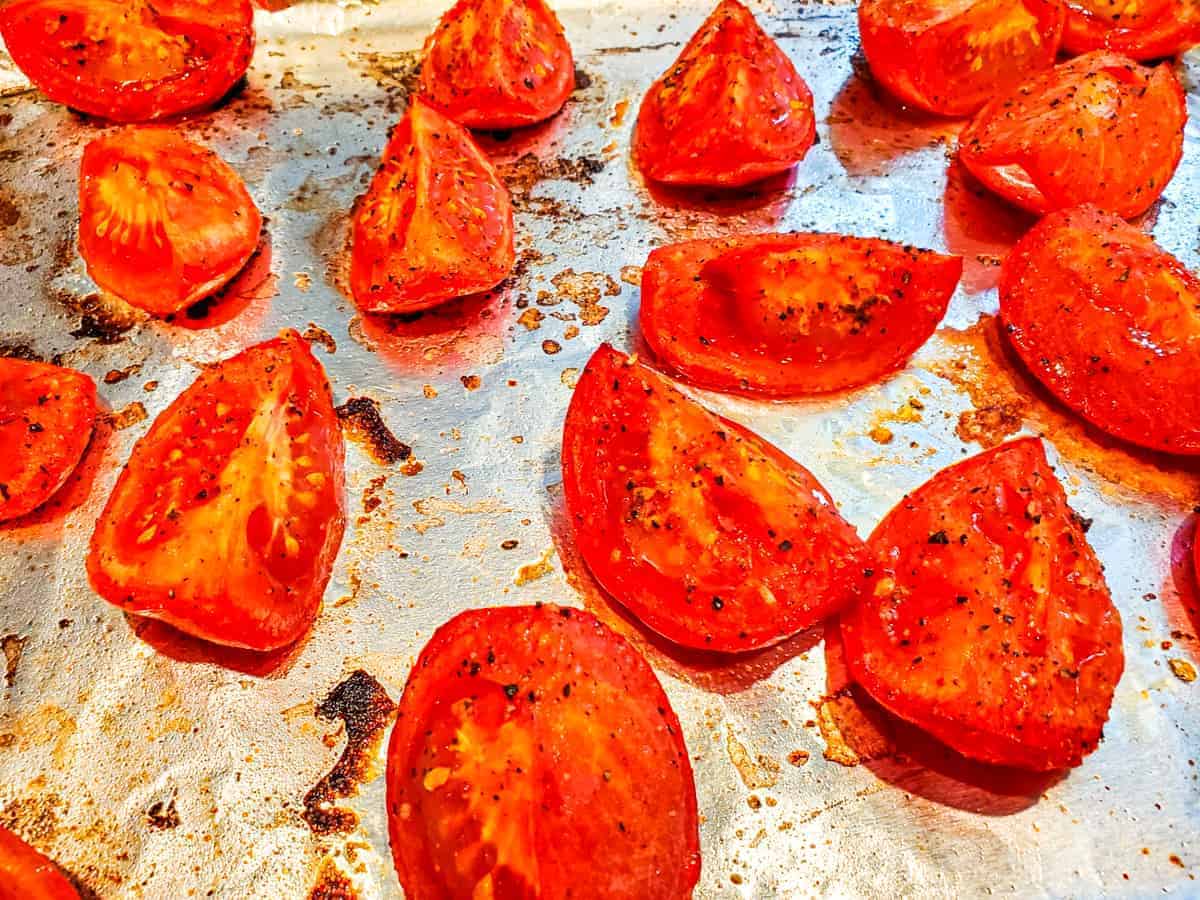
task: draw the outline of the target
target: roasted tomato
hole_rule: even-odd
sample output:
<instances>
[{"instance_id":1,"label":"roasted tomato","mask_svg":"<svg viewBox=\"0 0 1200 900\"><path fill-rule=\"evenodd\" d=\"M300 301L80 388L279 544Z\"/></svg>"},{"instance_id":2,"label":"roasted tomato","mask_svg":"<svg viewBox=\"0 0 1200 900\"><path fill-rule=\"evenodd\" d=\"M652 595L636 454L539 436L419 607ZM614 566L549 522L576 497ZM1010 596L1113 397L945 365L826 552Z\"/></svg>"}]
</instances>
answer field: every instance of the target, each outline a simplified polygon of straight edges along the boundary
<instances>
[{"instance_id":1,"label":"roasted tomato","mask_svg":"<svg viewBox=\"0 0 1200 900\"><path fill-rule=\"evenodd\" d=\"M670 184L737 187L783 172L804 158L816 138L812 94L787 56L760 27L749 10L736 0L722 0L668 71L653 84L642 103L636 126L634 153L637 164L649 179Z\"/></svg>"},{"instance_id":2,"label":"roasted tomato","mask_svg":"<svg viewBox=\"0 0 1200 900\"><path fill-rule=\"evenodd\" d=\"M77 467L92 437L96 416L96 387L90 376L53 365L0 357L0 521L11 520L33 511L52 497Z\"/></svg>"},{"instance_id":3,"label":"roasted tomato","mask_svg":"<svg viewBox=\"0 0 1200 900\"><path fill-rule=\"evenodd\" d=\"M999 93L1005 93L1030 74L1052 66L1061 41L1065 13L1059 0L861 0L858 8L862 46L874 77L898 99L924 110L946 116L969 116Z\"/></svg>"},{"instance_id":4,"label":"roasted tomato","mask_svg":"<svg viewBox=\"0 0 1200 900\"><path fill-rule=\"evenodd\" d=\"M87 568L94 589L106 599L132 613L160 619L192 635L216 643L258 650L276 649L296 641L314 621L341 541L344 523L344 446L325 374L305 342L292 330L208 369L161 414L133 450L93 534Z\"/></svg>"},{"instance_id":5,"label":"roasted tomato","mask_svg":"<svg viewBox=\"0 0 1200 900\"><path fill-rule=\"evenodd\" d=\"M1123 666L1121 620L1111 601L1101 568L1038 440L1028 438L1007 443L940 472L891 511L867 542L873 558L857 602L843 613L841 630L852 675L884 708L926 730L963 755L992 764L1044 771L1073 767L1097 746Z\"/></svg>"},{"instance_id":6,"label":"roasted tomato","mask_svg":"<svg viewBox=\"0 0 1200 900\"><path fill-rule=\"evenodd\" d=\"M538 606L467 611L440 628L420 655L406 686L388 751L387 780L389 830L395 865L410 900L449 900L453 898L545 898L675 900L691 897L700 869L695 788L680 725L651 669L629 643L585 612L565 608Z\"/></svg>"},{"instance_id":7,"label":"roasted tomato","mask_svg":"<svg viewBox=\"0 0 1200 900\"><path fill-rule=\"evenodd\" d=\"M93 140L84 150L80 179L80 250L90 274L99 286L142 310L161 316L172 314L216 292L239 273L256 250L263 222L240 177L218 155L166 128L128 128Z\"/></svg>"},{"instance_id":8,"label":"roasted tomato","mask_svg":"<svg viewBox=\"0 0 1200 900\"><path fill-rule=\"evenodd\" d=\"M506 129L530 125L549 118L560 110L576 85L572 52L555 13L541 0L458 0L426 41L420 86L427 100L460 125L482 129Z\"/></svg>"},{"instance_id":9,"label":"roasted tomato","mask_svg":"<svg viewBox=\"0 0 1200 900\"><path fill-rule=\"evenodd\" d=\"M821 393L869 383L899 366L928 339L943 316L962 271L962 260L877 239L823 234L778 234L689 241L653 250L643 271L640 318L643 335L659 359L689 381L710 388L783 396Z\"/></svg>"},{"instance_id":10,"label":"roasted tomato","mask_svg":"<svg viewBox=\"0 0 1200 900\"><path fill-rule=\"evenodd\" d=\"M508 192L495 169L468 132L416 96L385 150L383 161L358 209L354 221L350 282L356 306L367 313L403 313L424 309L454 298L491 289L509 274L515 261L512 206Z\"/></svg>"},{"instance_id":11,"label":"roasted tomato","mask_svg":"<svg viewBox=\"0 0 1200 900\"><path fill-rule=\"evenodd\" d=\"M53 862L5 828L0 827L0 900L78 900L79 894Z\"/></svg>"},{"instance_id":12,"label":"roasted tomato","mask_svg":"<svg viewBox=\"0 0 1200 900\"><path fill-rule=\"evenodd\" d=\"M862 567L863 543L813 475L768 442L688 399L657 373L603 344L582 373L566 417L561 460L566 503L581 556L605 590L650 628L680 645L719 651L745 651L765 647L809 627L847 603Z\"/></svg>"},{"instance_id":13,"label":"roasted tomato","mask_svg":"<svg viewBox=\"0 0 1200 900\"><path fill-rule=\"evenodd\" d=\"M1132 443L1168 453L1200 455L1200 388L1195 379L1200 367L1200 280L1142 231L1095 207L1087 206L1048 215L1014 247L1001 269L1000 308L1008 335L1026 365L1058 398L1100 429Z\"/></svg>"},{"instance_id":14,"label":"roasted tomato","mask_svg":"<svg viewBox=\"0 0 1200 900\"><path fill-rule=\"evenodd\" d=\"M1143 213L1159 198L1181 161L1186 110L1184 93L1169 66L1151 69L1109 52L1084 55L1030 79L1008 96L998 98L983 108L960 136L959 157L969 171L986 186L1010 202L1038 214L1091 202L1127 218Z\"/></svg>"},{"instance_id":15,"label":"roasted tomato","mask_svg":"<svg viewBox=\"0 0 1200 900\"><path fill-rule=\"evenodd\" d=\"M123 122L147 121L210 105L230 91L246 72L254 50L253 8L247 0L12 0L0 6L0 32L15 63L50 99L92 115Z\"/></svg>"},{"instance_id":16,"label":"roasted tomato","mask_svg":"<svg viewBox=\"0 0 1200 900\"><path fill-rule=\"evenodd\" d=\"M1140 60L1151 60L1178 54L1200 41L1200 8L1194 0L1129 0L1125 3L1114 0L1066 0L1067 19L1063 37L1063 47L1074 54L1100 49L1106 49Z\"/></svg>"}]
</instances>

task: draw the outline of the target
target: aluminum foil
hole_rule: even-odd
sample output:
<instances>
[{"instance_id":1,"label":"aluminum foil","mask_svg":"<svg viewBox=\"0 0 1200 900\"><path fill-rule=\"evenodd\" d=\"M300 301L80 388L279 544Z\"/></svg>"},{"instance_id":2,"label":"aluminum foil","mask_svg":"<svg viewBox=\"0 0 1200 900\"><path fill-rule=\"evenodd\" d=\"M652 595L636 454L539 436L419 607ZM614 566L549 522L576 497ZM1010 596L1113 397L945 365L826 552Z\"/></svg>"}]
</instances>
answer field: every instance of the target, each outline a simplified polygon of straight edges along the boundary
<instances>
[{"instance_id":1,"label":"aluminum foil","mask_svg":"<svg viewBox=\"0 0 1200 900\"><path fill-rule=\"evenodd\" d=\"M1198 660L1196 587L1188 560L1200 480L1198 466L1125 449L1083 427L1019 373L994 326L996 265L1029 220L985 196L951 165L956 125L898 112L871 84L860 57L852 5L757 2L754 9L814 89L820 141L791 177L734 198L648 189L627 158L639 98L708 13L708 2L557 2L578 59L578 90L551 124L485 141L514 190L519 234L519 270L497 293L399 321L361 318L342 293L347 215L404 107L424 35L449 1L397 0L367 5L308 2L259 17L261 41L245 89L220 108L185 123L241 172L269 222L260 255L223 301L172 322L153 321L94 291L75 250L77 164L83 144L103 128L44 100L0 61L0 334L4 350L53 359L93 374L111 414L77 478L53 508L0 534L0 643L7 669L0 690L0 820L57 859L90 896L124 898L402 897L387 848L380 740L414 658L435 627L465 607L549 601L587 605L646 651L684 724L703 816L701 898L1199 895L1197 755L1200 685L1185 680ZM1044 434L1078 513L1094 520L1090 534L1124 619L1127 666L1100 749L1064 778L1046 780L989 772L955 760L837 693L842 677L817 628L767 652L732 661L679 653L644 633L600 593L569 546L560 488L560 427L576 374L601 340L637 350L638 270L653 245L694 236L775 229L821 229L880 236L964 254L968 271L942 328L903 373L846 396L776 405L705 394L700 399L783 447L818 476L865 535L898 498L942 467L1012 432ZM124 616L89 590L82 563L91 527L133 443L202 366L290 326L308 332L332 378L338 403L370 397L387 427L413 451L380 463L363 442L349 445L350 526L316 629L294 650L265 657L220 651ZM1184 165L1149 221L1162 245L1199 264L1200 143L1189 125ZM1180 64L1194 116L1198 57Z\"/></svg>"}]
</instances>

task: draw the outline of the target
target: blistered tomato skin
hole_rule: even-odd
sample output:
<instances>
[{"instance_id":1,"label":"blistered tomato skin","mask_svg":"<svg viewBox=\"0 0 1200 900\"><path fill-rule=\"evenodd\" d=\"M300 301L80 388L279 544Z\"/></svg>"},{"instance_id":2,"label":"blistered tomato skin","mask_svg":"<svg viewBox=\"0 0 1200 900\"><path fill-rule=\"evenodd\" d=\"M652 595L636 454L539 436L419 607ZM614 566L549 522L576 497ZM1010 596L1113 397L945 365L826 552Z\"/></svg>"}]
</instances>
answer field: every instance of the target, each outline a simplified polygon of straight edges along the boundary
<instances>
[{"instance_id":1,"label":"blistered tomato skin","mask_svg":"<svg viewBox=\"0 0 1200 900\"><path fill-rule=\"evenodd\" d=\"M1071 53L1079 54L1101 49L1123 54L1141 61L1150 61L1177 55L1200 42L1200 7L1192 0L1134 0L1130 2L1113 3L1108 0L1066 0L1066 23L1063 40L1064 49Z\"/></svg>"},{"instance_id":2,"label":"blistered tomato skin","mask_svg":"<svg viewBox=\"0 0 1200 900\"><path fill-rule=\"evenodd\" d=\"M79 900L79 894L54 863L6 828L0 827L0 900Z\"/></svg>"},{"instance_id":3,"label":"blistered tomato skin","mask_svg":"<svg viewBox=\"0 0 1200 900\"><path fill-rule=\"evenodd\" d=\"M679 722L650 667L627 641L581 610L542 605L466 611L439 628L416 662L404 691L387 753L387 807L392 853L402 886L410 900L450 900L474 897L570 897L586 900L683 900L691 897L700 871L698 820L693 777Z\"/></svg>"}]
</instances>

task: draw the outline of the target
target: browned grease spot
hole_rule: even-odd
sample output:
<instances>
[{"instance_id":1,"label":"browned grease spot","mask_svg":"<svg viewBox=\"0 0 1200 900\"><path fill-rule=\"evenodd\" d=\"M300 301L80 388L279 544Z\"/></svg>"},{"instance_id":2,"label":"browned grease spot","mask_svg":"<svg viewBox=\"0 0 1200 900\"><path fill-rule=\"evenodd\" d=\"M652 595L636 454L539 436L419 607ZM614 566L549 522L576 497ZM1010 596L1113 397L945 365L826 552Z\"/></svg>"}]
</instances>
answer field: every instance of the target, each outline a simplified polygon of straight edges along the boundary
<instances>
[{"instance_id":1,"label":"browned grease spot","mask_svg":"<svg viewBox=\"0 0 1200 900\"><path fill-rule=\"evenodd\" d=\"M319 344L331 355L336 353L337 349L336 341L328 331L312 322L310 322L302 335L303 338L311 343Z\"/></svg>"},{"instance_id":2,"label":"browned grease spot","mask_svg":"<svg viewBox=\"0 0 1200 900\"><path fill-rule=\"evenodd\" d=\"M468 391L473 391L478 389L481 385L481 379L479 375L472 375L460 376L460 381Z\"/></svg>"},{"instance_id":3,"label":"browned grease spot","mask_svg":"<svg viewBox=\"0 0 1200 900\"><path fill-rule=\"evenodd\" d=\"M9 634L0 638L0 648L3 652L5 660L5 683L9 686L13 685L24 647L28 640L27 636L23 637L15 634Z\"/></svg>"},{"instance_id":4,"label":"browned grease spot","mask_svg":"<svg viewBox=\"0 0 1200 900\"><path fill-rule=\"evenodd\" d=\"M556 341L551 339L547 339L542 342L542 350L548 355L554 355L560 352L562 348L560 344Z\"/></svg>"},{"instance_id":5,"label":"browned grease spot","mask_svg":"<svg viewBox=\"0 0 1200 900\"><path fill-rule=\"evenodd\" d=\"M423 53L420 49L388 53L378 52L363 52L351 54L349 60L350 67L359 71L376 82L389 96L389 109L397 112L403 102L416 88L420 72Z\"/></svg>"},{"instance_id":6,"label":"browned grease spot","mask_svg":"<svg viewBox=\"0 0 1200 900\"><path fill-rule=\"evenodd\" d=\"M817 710L817 722L826 747L823 754L826 759L844 766L855 766L862 762L887 757L895 752L892 737L881 729L880 725L869 718L847 689L843 689L813 704Z\"/></svg>"},{"instance_id":7,"label":"browned grease spot","mask_svg":"<svg viewBox=\"0 0 1200 900\"><path fill-rule=\"evenodd\" d=\"M59 814L64 805L62 798L57 793L36 790L31 796L15 799L7 803L0 811L0 826L16 833L28 842L36 844L52 842L58 834L59 824ZM35 778L35 783L40 781L44 788L44 781Z\"/></svg>"},{"instance_id":8,"label":"browned grease spot","mask_svg":"<svg viewBox=\"0 0 1200 900\"><path fill-rule=\"evenodd\" d=\"M175 797L172 797L168 802L156 801L149 809L146 816L148 826L155 830L172 830L182 823L176 807Z\"/></svg>"},{"instance_id":9,"label":"browned grease spot","mask_svg":"<svg viewBox=\"0 0 1200 900\"><path fill-rule=\"evenodd\" d=\"M1185 865L1180 856L1176 854L1172 854L1169 856L1169 860L1172 864L1182 868L1186 866Z\"/></svg>"},{"instance_id":10,"label":"browned grease spot","mask_svg":"<svg viewBox=\"0 0 1200 900\"><path fill-rule=\"evenodd\" d=\"M110 423L115 430L122 430L148 419L148 415L143 404L139 401L132 401L121 409L112 413L108 417Z\"/></svg>"},{"instance_id":11,"label":"browned grease spot","mask_svg":"<svg viewBox=\"0 0 1200 900\"><path fill-rule=\"evenodd\" d=\"M810 758L810 753L806 750L798 749L791 752L787 757L789 764L796 767L800 767L806 764Z\"/></svg>"},{"instance_id":12,"label":"browned grease spot","mask_svg":"<svg viewBox=\"0 0 1200 900\"><path fill-rule=\"evenodd\" d=\"M369 397L353 397L335 410L347 434L353 439L365 446L372 458L379 464L388 465L409 459L412 454L412 448L398 439L382 420L378 402Z\"/></svg>"},{"instance_id":13,"label":"browned grease spot","mask_svg":"<svg viewBox=\"0 0 1200 900\"><path fill-rule=\"evenodd\" d=\"M542 321L545 317L543 313L535 307L526 308L518 319L518 323L525 327L526 331L533 331L538 329Z\"/></svg>"},{"instance_id":14,"label":"browned grease spot","mask_svg":"<svg viewBox=\"0 0 1200 900\"><path fill-rule=\"evenodd\" d=\"M1189 661L1179 658L1173 658L1168 660L1168 664L1173 674L1180 680L1186 683L1190 683L1196 681L1197 677L1197 671L1194 665Z\"/></svg>"},{"instance_id":15,"label":"browned grease spot","mask_svg":"<svg viewBox=\"0 0 1200 900\"><path fill-rule=\"evenodd\" d=\"M533 200L530 196L535 185L544 180L568 181L585 186L593 184L595 176L604 169L605 163L600 159L588 156L572 159L562 158L542 159L531 153L526 153L514 161L501 165L499 171L510 191L515 206L520 209L532 206L551 207L544 211L557 212L554 200Z\"/></svg>"},{"instance_id":16,"label":"browned grease spot","mask_svg":"<svg viewBox=\"0 0 1200 900\"><path fill-rule=\"evenodd\" d=\"M30 344L19 341L0 340L0 357L20 359L28 361L44 361L43 355L38 353Z\"/></svg>"},{"instance_id":17,"label":"browned grease spot","mask_svg":"<svg viewBox=\"0 0 1200 900\"><path fill-rule=\"evenodd\" d=\"M102 344L114 344L120 341L123 335L148 317L120 299L105 294L91 293L81 297L61 291L57 297L69 308L80 315L80 325L69 333L75 338L96 340Z\"/></svg>"},{"instance_id":18,"label":"browned grease spot","mask_svg":"<svg viewBox=\"0 0 1200 900\"><path fill-rule=\"evenodd\" d=\"M523 586L541 578L551 573L552 567L550 562L556 550L552 547L546 550L538 561L521 566L516 573L515 582L516 586Z\"/></svg>"},{"instance_id":19,"label":"browned grease spot","mask_svg":"<svg viewBox=\"0 0 1200 900\"><path fill-rule=\"evenodd\" d=\"M894 432L889 428L883 425L874 425L868 432L868 436L875 442L882 445L890 444L894 438Z\"/></svg>"},{"instance_id":20,"label":"browned grease spot","mask_svg":"<svg viewBox=\"0 0 1200 900\"><path fill-rule=\"evenodd\" d=\"M438 395L438 391L431 385L427 384L423 386L423 394L426 399L435 399Z\"/></svg>"},{"instance_id":21,"label":"browned grease spot","mask_svg":"<svg viewBox=\"0 0 1200 900\"><path fill-rule=\"evenodd\" d=\"M5 229L17 224L20 220L21 214L19 207L12 200L5 196L0 196L0 229Z\"/></svg>"},{"instance_id":22,"label":"browned grease spot","mask_svg":"<svg viewBox=\"0 0 1200 900\"><path fill-rule=\"evenodd\" d=\"M760 753L755 759L734 733L732 728L727 726L726 745L727 754L747 789L762 789L774 787L778 781L780 769L779 763Z\"/></svg>"},{"instance_id":23,"label":"browned grease spot","mask_svg":"<svg viewBox=\"0 0 1200 900\"><path fill-rule=\"evenodd\" d=\"M382 686L369 674L360 668L336 686L316 709L319 718L343 721L347 738L346 747L333 769L304 796L304 819L315 834L322 835L351 832L358 825L358 817L353 811L334 806L332 801L353 797L370 773L371 764L383 732L393 717L395 706Z\"/></svg>"},{"instance_id":24,"label":"browned grease spot","mask_svg":"<svg viewBox=\"0 0 1200 900\"><path fill-rule=\"evenodd\" d=\"M309 900L359 900L358 895L354 892L352 884L346 876L342 874L332 862L327 859L323 863L315 884L309 894Z\"/></svg>"},{"instance_id":25,"label":"browned grease spot","mask_svg":"<svg viewBox=\"0 0 1200 900\"><path fill-rule=\"evenodd\" d=\"M620 280L623 282L635 287L641 286L643 270L641 266L633 265L626 265L621 268L620 273Z\"/></svg>"},{"instance_id":26,"label":"browned grease spot","mask_svg":"<svg viewBox=\"0 0 1200 900\"><path fill-rule=\"evenodd\" d=\"M133 364L121 369L113 369L107 372L103 378L104 383L110 385L122 382L131 376L140 373L142 366L139 364Z\"/></svg>"},{"instance_id":27,"label":"browned grease spot","mask_svg":"<svg viewBox=\"0 0 1200 900\"><path fill-rule=\"evenodd\" d=\"M629 108L630 102L628 99L620 99L615 105L613 114L610 119L610 123L614 128L619 127L623 124L624 120Z\"/></svg>"},{"instance_id":28,"label":"browned grease spot","mask_svg":"<svg viewBox=\"0 0 1200 900\"><path fill-rule=\"evenodd\" d=\"M599 325L607 316L610 310L601 304L601 297L618 297L622 289L618 282L608 274L589 272L579 273L569 268L564 270L551 279L551 283L559 294L564 296L580 308L579 317L581 323L586 326Z\"/></svg>"}]
</instances>

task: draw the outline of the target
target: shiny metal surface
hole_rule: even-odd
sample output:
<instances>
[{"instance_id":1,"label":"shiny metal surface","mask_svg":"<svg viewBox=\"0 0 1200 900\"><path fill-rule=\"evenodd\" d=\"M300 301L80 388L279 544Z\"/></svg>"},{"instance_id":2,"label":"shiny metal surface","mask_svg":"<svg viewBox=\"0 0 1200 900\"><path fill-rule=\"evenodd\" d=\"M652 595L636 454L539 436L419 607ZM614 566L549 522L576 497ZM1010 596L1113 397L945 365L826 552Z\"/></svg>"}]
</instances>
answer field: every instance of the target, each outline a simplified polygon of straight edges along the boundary
<instances>
[{"instance_id":1,"label":"shiny metal surface","mask_svg":"<svg viewBox=\"0 0 1200 900\"><path fill-rule=\"evenodd\" d=\"M448 2L393 1L370 5L308 3L259 17L261 41L246 89L220 109L186 123L243 174L268 221L269 245L235 291L203 321L153 322L95 294L74 248L76 169L82 145L101 128L43 100L0 63L0 342L92 373L117 424L90 450L78 505L0 534L0 637L8 672L0 691L0 819L54 857L97 897L302 897L340 871L361 898L401 897L387 848L381 748L356 797L337 802L361 818L348 833L316 834L305 819L304 797L343 754L342 722L316 716L316 705L356 670L366 670L397 700L414 657L436 626L464 607L544 601L585 603L646 650L683 721L697 776L704 856L697 897L1199 896L1198 685L1175 675L1198 660L1196 588L1188 559L1199 468L1124 450L1082 428L1015 371L991 325L997 260L1027 222L947 173L956 127L895 111L860 74L853 6L776 1L754 7L809 82L816 97L820 141L791 179L735 201L647 190L627 158L639 98L709 11L703 2L558 2L582 77L566 111L547 126L489 143L518 201L520 271L499 293L401 323L364 322L339 290L347 215L401 111L423 36ZM785 448L818 476L865 535L907 488L1015 428L1046 435L1077 512L1095 520L1090 533L1124 619L1127 665L1102 747L1065 778L1049 781L979 772L899 735L859 734L847 749L834 732L858 730L852 700L821 701L838 679L819 630L733 664L678 654L642 634L601 597L569 549L559 488L559 431L575 374L602 339L636 349L637 268L656 243L739 230L816 229L878 235L965 254L968 272L942 329L904 372L864 390L822 401L771 405L710 394L702 399ZM82 564L91 525L134 441L201 366L288 326L319 338L338 402L370 396L414 459L384 467L355 442L349 446L350 527L315 631L294 652L266 658L223 653L131 621L90 592ZM1158 240L1192 265L1199 263L1200 143L1191 124L1183 167L1152 218ZM1181 65L1195 116L1198 56Z\"/></svg>"}]
</instances>

